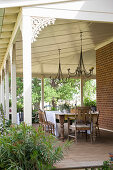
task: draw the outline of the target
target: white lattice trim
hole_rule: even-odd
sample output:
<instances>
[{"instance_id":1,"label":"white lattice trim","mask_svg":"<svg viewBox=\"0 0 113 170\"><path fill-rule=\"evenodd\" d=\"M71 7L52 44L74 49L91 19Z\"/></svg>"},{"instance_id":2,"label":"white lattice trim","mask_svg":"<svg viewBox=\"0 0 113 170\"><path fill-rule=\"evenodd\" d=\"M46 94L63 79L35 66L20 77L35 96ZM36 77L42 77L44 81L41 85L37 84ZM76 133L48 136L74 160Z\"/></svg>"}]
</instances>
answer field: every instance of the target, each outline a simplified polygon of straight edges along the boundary
<instances>
[{"instance_id":1,"label":"white lattice trim","mask_svg":"<svg viewBox=\"0 0 113 170\"><path fill-rule=\"evenodd\" d=\"M43 28L48 26L49 25L54 24L54 23L56 19L54 18L39 17L31 17L32 19L31 18L32 26L32 37L31 42L32 42L36 41L36 37L37 38L39 33Z\"/></svg>"}]
</instances>

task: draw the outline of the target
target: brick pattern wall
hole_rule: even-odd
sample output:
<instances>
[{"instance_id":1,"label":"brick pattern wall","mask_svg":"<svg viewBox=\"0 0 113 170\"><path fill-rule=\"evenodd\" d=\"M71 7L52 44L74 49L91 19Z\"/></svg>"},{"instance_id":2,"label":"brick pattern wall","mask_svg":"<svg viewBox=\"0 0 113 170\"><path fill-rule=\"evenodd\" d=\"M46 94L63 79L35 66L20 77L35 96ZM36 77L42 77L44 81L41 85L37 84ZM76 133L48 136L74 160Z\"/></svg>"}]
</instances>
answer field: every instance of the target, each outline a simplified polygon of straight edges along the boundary
<instances>
[{"instance_id":1,"label":"brick pattern wall","mask_svg":"<svg viewBox=\"0 0 113 170\"><path fill-rule=\"evenodd\" d=\"M96 71L97 89L97 107L100 111L99 122L100 127L111 130L113 130L113 43L111 43L101 48L96 51Z\"/></svg>"}]
</instances>

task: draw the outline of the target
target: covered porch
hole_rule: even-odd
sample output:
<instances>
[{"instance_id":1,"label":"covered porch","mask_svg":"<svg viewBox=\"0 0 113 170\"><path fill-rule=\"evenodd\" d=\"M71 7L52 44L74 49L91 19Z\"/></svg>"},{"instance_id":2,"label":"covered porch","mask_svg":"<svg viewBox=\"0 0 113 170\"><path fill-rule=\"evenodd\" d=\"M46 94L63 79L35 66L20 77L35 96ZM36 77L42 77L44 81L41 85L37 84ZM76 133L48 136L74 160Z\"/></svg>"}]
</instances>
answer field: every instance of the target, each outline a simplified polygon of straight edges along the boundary
<instances>
[{"instance_id":1,"label":"covered porch","mask_svg":"<svg viewBox=\"0 0 113 170\"><path fill-rule=\"evenodd\" d=\"M28 124L32 124L32 110L31 87L32 77L38 77L42 79L42 108L44 108L44 96L43 81L44 77L53 77L57 74L58 68L58 49L61 48L61 59L62 71L66 78L68 76L67 69L70 68L74 72L79 62L80 52L80 31L84 32L83 33L83 53L84 63L87 70L92 67L94 67L94 74L91 78L96 78L96 49L97 49L109 42L112 41L112 23L107 23L111 21L109 17L109 21L107 13L105 18L102 12L103 17L99 15L94 19L92 15L87 15L86 20L81 13L82 7L85 11L85 15L89 9L89 4L87 4L87 8L84 7L84 3L79 2L80 9L76 6L77 10L81 10L75 16L73 12L73 8L76 4L76 2L70 2L68 3L62 3L64 10L61 10L59 5L56 4L57 12L54 5L48 5L43 8L43 6L37 7L39 6L18 8L18 7L10 9L11 8L2 9L1 13L3 26L2 32L1 47L1 101L6 112L6 116L8 119L9 109L8 101L9 99L8 95L9 87L8 77L11 73L12 105L12 122L16 124L16 76L23 76L24 94L23 92L24 100L24 121ZM81 105L83 105L83 91L82 87L83 83L81 79ZM68 10L68 5L72 6L69 12ZM3 85L4 83L4 77L5 79L5 91ZM62 15L64 11L66 15Z\"/></svg>"},{"instance_id":2,"label":"covered porch","mask_svg":"<svg viewBox=\"0 0 113 170\"><path fill-rule=\"evenodd\" d=\"M12 123L17 124L16 88L16 77L23 77L23 81L24 89L23 93L24 101L24 122L29 125L32 125L32 77L41 78L42 82L41 89L42 89L41 98L41 106L44 110L44 78L55 77L58 70L58 49L61 48L61 61L62 71L65 77L68 77L67 70L69 67L74 72L79 62L80 52L80 31L83 31L83 53L84 63L87 70L94 66L94 73L91 79L97 78L97 107L100 111L100 127L113 131L113 115L112 110L113 106L112 83L113 83L112 76L113 61L112 56L113 27L111 3L106 5L105 0L103 4L105 9L98 9L98 1L94 6L95 1L91 4L88 2L75 1L77 2L57 3L40 5L29 7L24 7L6 8L1 10L1 15L2 21L0 43L0 54L1 82L0 101L2 104L6 114L6 118L9 119L9 75L11 75L11 89L12 111ZM58 167L62 167L70 165L77 162L98 161L108 160L108 153L112 151L113 146L111 141L113 137L112 132L107 132L101 131L101 137L97 139L94 145L85 142L81 142L76 145L74 144L70 147L69 154L65 154L64 161L59 164ZM84 79L81 79L81 107L83 104L83 83ZM5 82L5 89L4 86L4 80Z\"/></svg>"}]
</instances>

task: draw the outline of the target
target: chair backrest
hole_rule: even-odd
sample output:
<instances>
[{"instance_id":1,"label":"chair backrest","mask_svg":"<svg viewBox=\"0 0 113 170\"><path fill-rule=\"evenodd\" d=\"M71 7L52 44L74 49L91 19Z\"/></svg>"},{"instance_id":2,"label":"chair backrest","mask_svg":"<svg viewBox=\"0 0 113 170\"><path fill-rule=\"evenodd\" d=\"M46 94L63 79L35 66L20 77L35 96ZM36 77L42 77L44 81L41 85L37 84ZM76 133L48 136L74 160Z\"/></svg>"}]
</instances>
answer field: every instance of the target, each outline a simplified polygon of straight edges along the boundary
<instances>
[{"instance_id":1,"label":"chair backrest","mask_svg":"<svg viewBox=\"0 0 113 170\"><path fill-rule=\"evenodd\" d=\"M76 107L77 118L77 122L85 123L90 122L91 122L91 116L90 111L90 107Z\"/></svg>"},{"instance_id":2,"label":"chair backrest","mask_svg":"<svg viewBox=\"0 0 113 170\"><path fill-rule=\"evenodd\" d=\"M45 123L46 121L45 112L41 110L38 111L39 119L40 124L41 123Z\"/></svg>"}]
</instances>

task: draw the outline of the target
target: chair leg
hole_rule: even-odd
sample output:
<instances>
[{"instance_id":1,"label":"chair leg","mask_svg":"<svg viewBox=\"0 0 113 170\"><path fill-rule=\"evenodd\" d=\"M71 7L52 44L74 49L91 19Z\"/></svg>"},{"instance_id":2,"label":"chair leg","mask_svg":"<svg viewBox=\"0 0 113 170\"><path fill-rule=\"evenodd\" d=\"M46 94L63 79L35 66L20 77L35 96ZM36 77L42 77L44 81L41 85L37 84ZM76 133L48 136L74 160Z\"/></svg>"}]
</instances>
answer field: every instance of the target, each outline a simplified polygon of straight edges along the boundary
<instances>
[{"instance_id":1,"label":"chair leg","mask_svg":"<svg viewBox=\"0 0 113 170\"><path fill-rule=\"evenodd\" d=\"M87 140L87 130L85 131L86 135L86 142Z\"/></svg>"},{"instance_id":2,"label":"chair leg","mask_svg":"<svg viewBox=\"0 0 113 170\"><path fill-rule=\"evenodd\" d=\"M77 145L77 130L75 128L75 141Z\"/></svg>"},{"instance_id":3,"label":"chair leg","mask_svg":"<svg viewBox=\"0 0 113 170\"><path fill-rule=\"evenodd\" d=\"M93 137L92 132L90 132L90 136L91 144L93 143Z\"/></svg>"},{"instance_id":4,"label":"chair leg","mask_svg":"<svg viewBox=\"0 0 113 170\"><path fill-rule=\"evenodd\" d=\"M100 137L100 130L98 125L96 128L96 136L99 135Z\"/></svg>"},{"instance_id":5,"label":"chair leg","mask_svg":"<svg viewBox=\"0 0 113 170\"><path fill-rule=\"evenodd\" d=\"M70 138L69 137L70 133L70 129L69 128L70 124L70 120L68 118L68 141Z\"/></svg>"}]
</instances>

